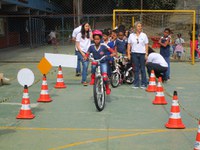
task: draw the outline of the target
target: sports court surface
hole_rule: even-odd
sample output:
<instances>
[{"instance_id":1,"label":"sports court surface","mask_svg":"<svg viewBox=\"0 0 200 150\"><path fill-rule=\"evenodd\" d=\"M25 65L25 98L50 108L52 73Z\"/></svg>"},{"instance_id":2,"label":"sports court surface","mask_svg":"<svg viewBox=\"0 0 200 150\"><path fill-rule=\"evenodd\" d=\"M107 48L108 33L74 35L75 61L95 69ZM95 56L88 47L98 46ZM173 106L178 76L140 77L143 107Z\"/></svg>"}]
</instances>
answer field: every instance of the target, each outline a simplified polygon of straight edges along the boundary
<instances>
[{"instance_id":1,"label":"sports court surface","mask_svg":"<svg viewBox=\"0 0 200 150\"><path fill-rule=\"evenodd\" d=\"M55 89L54 86L56 82L57 68L53 67L47 76L47 80L49 89L49 93L53 100L51 103L37 103L40 94L42 79L42 75L37 68L38 63L43 56L45 52L54 53L53 47L47 46L32 49L26 48L6 49L0 51L0 69L11 81L11 85L0 86L0 150L62 150L66 149L71 150L147 150L189 150L194 148L194 144L198 128L198 122L200 111L199 95L200 83L200 64L198 61L194 66L187 62L171 62L171 80L167 83L163 84L165 97L168 103L167 105L153 105L152 102L155 97L155 93L150 93L140 89L132 89L130 85L125 84L113 89L111 95L106 97L106 108L101 112L96 111L93 100L92 86L83 87L80 83L80 77L75 77L75 70L72 68L63 68L64 81L67 86L67 89ZM35 78L35 82L29 89L29 95L31 102L31 109L36 118L29 120L15 119L20 110L23 91L23 87L17 81L17 72L23 68L29 68L34 72ZM164 124L168 122L173 92L175 89L178 93L178 97L180 105L182 121L186 127L185 129L166 129ZM70 45L58 48L58 53L67 54L74 54L74 46Z\"/></svg>"}]
</instances>

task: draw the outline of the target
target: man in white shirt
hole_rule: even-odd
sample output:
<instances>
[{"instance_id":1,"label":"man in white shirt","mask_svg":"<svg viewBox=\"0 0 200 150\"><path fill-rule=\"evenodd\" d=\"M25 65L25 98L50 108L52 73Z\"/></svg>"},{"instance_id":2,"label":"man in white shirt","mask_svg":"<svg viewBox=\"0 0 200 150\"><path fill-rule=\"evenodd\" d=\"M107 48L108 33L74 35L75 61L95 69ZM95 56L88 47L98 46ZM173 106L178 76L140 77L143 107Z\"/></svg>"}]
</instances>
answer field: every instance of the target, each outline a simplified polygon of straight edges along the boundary
<instances>
[{"instance_id":1,"label":"man in white shirt","mask_svg":"<svg viewBox=\"0 0 200 150\"><path fill-rule=\"evenodd\" d=\"M76 42L76 39L79 32L80 34L82 25L83 24L86 22L83 18L80 20L80 25L73 30L72 35L72 41L75 42ZM75 55L77 55L78 60L77 61L76 76L80 76L81 74L81 58L79 58L77 52L78 54L78 50L76 46L75 47Z\"/></svg>"},{"instance_id":2,"label":"man in white shirt","mask_svg":"<svg viewBox=\"0 0 200 150\"><path fill-rule=\"evenodd\" d=\"M154 70L155 75L157 78L162 77L162 80L165 81L167 80L165 76L165 72L167 71L168 65L164 58L158 53L156 53L153 49L149 47L147 60L146 63L147 71L150 78L151 70Z\"/></svg>"}]
</instances>

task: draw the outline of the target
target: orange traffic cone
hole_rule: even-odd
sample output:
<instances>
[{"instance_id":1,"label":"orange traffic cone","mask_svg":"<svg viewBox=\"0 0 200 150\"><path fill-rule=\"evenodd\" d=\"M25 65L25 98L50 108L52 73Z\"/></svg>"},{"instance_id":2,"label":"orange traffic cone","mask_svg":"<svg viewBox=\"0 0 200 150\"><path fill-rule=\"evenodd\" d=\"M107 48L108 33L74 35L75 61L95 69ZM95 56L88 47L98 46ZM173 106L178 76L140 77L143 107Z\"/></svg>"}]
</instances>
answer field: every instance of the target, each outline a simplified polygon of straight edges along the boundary
<instances>
[{"instance_id":1,"label":"orange traffic cone","mask_svg":"<svg viewBox=\"0 0 200 150\"><path fill-rule=\"evenodd\" d=\"M154 101L152 103L156 105L163 105L167 104L167 103L166 99L165 101L164 90L161 83L162 83L162 78L160 77L159 76L158 83L156 90L156 95Z\"/></svg>"},{"instance_id":2,"label":"orange traffic cone","mask_svg":"<svg viewBox=\"0 0 200 150\"><path fill-rule=\"evenodd\" d=\"M28 88L25 84L24 89L22 101L21 104L22 102L22 106L19 113L16 117L18 119L33 119L35 117L32 113L30 107L30 101L28 93Z\"/></svg>"},{"instance_id":3,"label":"orange traffic cone","mask_svg":"<svg viewBox=\"0 0 200 150\"><path fill-rule=\"evenodd\" d=\"M200 150L200 120L199 122L198 131L196 137L196 141L194 145L194 150Z\"/></svg>"},{"instance_id":4,"label":"orange traffic cone","mask_svg":"<svg viewBox=\"0 0 200 150\"><path fill-rule=\"evenodd\" d=\"M177 91L174 91L174 93L172 103L170 115L168 123L167 123L164 125L168 128L177 129L181 129L185 128L185 126L182 122L181 116L180 114L180 110L179 106L178 101Z\"/></svg>"},{"instance_id":5,"label":"orange traffic cone","mask_svg":"<svg viewBox=\"0 0 200 150\"><path fill-rule=\"evenodd\" d=\"M47 83L46 76L44 73L43 78L43 79L42 83L40 96L38 100L36 101L41 102L51 102L52 100L48 92L48 87Z\"/></svg>"},{"instance_id":6,"label":"orange traffic cone","mask_svg":"<svg viewBox=\"0 0 200 150\"><path fill-rule=\"evenodd\" d=\"M151 74L149 80L149 84L146 90L148 92L155 92L156 90L156 79L155 74L153 69L151 72Z\"/></svg>"},{"instance_id":7,"label":"orange traffic cone","mask_svg":"<svg viewBox=\"0 0 200 150\"><path fill-rule=\"evenodd\" d=\"M58 88L66 88L66 86L63 79L62 68L60 65L58 69L57 80L56 85L53 87Z\"/></svg>"}]
</instances>

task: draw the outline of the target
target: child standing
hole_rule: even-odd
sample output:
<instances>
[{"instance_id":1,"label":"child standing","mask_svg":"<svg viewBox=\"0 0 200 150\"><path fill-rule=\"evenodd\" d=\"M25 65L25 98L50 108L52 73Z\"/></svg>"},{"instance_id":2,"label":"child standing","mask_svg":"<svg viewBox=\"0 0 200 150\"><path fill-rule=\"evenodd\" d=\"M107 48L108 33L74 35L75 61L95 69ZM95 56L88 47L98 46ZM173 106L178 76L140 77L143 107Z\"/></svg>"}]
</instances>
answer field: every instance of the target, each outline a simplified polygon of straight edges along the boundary
<instances>
[{"instance_id":1,"label":"child standing","mask_svg":"<svg viewBox=\"0 0 200 150\"><path fill-rule=\"evenodd\" d=\"M111 39L109 43L107 44L109 48L114 49L115 47L116 42L117 38L117 31L115 30L114 29L111 33ZM110 57L107 58L108 68L107 66L108 70L108 76L111 77L112 71L114 66L113 65L114 59ZM107 54L108 55L112 54L108 51Z\"/></svg>"},{"instance_id":2,"label":"child standing","mask_svg":"<svg viewBox=\"0 0 200 150\"><path fill-rule=\"evenodd\" d=\"M177 39L175 41L175 49L174 54L175 52L175 59L177 57L179 61L181 57L184 52L183 44L185 43L184 39L182 38L180 33L177 34Z\"/></svg>"},{"instance_id":3,"label":"child standing","mask_svg":"<svg viewBox=\"0 0 200 150\"><path fill-rule=\"evenodd\" d=\"M108 48L105 44L101 43L102 33L102 32L98 30L94 30L96 31L93 31L93 36L94 44L93 44L90 46L86 55L87 56L85 60L87 59L90 53L92 53L95 60L97 59L101 59L104 55L107 55L108 50L111 54L110 55L111 57L115 55L115 51L110 48ZM104 59L100 62L101 67L101 71L105 85L106 90L106 94L108 95L112 92L111 91L109 87L108 77L107 72L107 63L106 59ZM95 81L95 75L96 67L97 67L95 63L92 63L91 73L91 78L90 85L93 85Z\"/></svg>"},{"instance_id":4,"label":"child standing","mask_svg":"<svg viewBox=\"0 0 200 150\"><path fill-rule=\"evenodd\" d=\"M104 29L103 34L103 43L107 45L108 45L108 44L110 41L110 34L108 30L109 29Z\"/></svg>"},{"instance_id":5,"label":"child standing","mask_svg":"<svg viewBox=\"0 0 200 150\"><path fill-rule=\"evenodd\" d=\"M162 79L166 81L170 79L170 40L169 33L170 35L170 30L171 29L167 28L164 30L163 37L160 38L159 43L161 45L160 49L160 53L163 57L167 63L168 64L168 68L164 76L165 78L166 79Z\"/></svg>"},{"instance_id":6,"label":"child standing","mask_svg":"<svg viewBox=\"0 0 200 150\"><path fill-rule=\"evenodd\" d=\"M124 32L125 31L118 31L118 37L115 44L115 50L119 53L123 55L127 54L126 53L126 50L127 44L124 38L125 37Z\"/></svg>"}]
</instances>

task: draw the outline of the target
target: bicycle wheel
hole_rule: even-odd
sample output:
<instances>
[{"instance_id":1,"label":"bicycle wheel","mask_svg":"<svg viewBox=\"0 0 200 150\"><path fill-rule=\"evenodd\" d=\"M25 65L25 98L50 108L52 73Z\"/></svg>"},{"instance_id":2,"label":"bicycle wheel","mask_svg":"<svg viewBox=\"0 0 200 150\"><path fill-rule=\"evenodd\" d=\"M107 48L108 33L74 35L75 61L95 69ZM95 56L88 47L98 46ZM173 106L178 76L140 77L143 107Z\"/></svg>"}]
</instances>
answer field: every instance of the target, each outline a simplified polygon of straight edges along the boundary
<instances>
[{"instance_id":1,"label":"bicycle wheel","mask_svg":"<svg viewBox=\"0 0 200 150\"><path fill-rule=\"evenodd\" d=\"M105 105L105 97L104 84L102 79L100 78L102 77L97 77L95 81L95 83L93 87L94 102L96 107L98 111L102 111L104 109Z\"/></svg>"},{"instance_id":2,"label":"bicycle wheel","mask_svg":"<svg viewBox=\"0 0 200 150\"><path fill-rule=\"evenodd\" d=\"M134 81L134 72L132 68L129 72L128 70L128 74L125 78L125 82L129 84L132 84Z\"/></svg>"},{"instance_id":3,"label":"bicycle wheel","mask_svg":"<svg viewBox=\"0 0 200 150\"><path fill-rule=\"evenodd\" d=\"M115 72L116 73L112 73L110 81L111 82L111 86L114 88L118 87L120 82L120 77L119 73Z\"/></svg>"}]
</instances>

